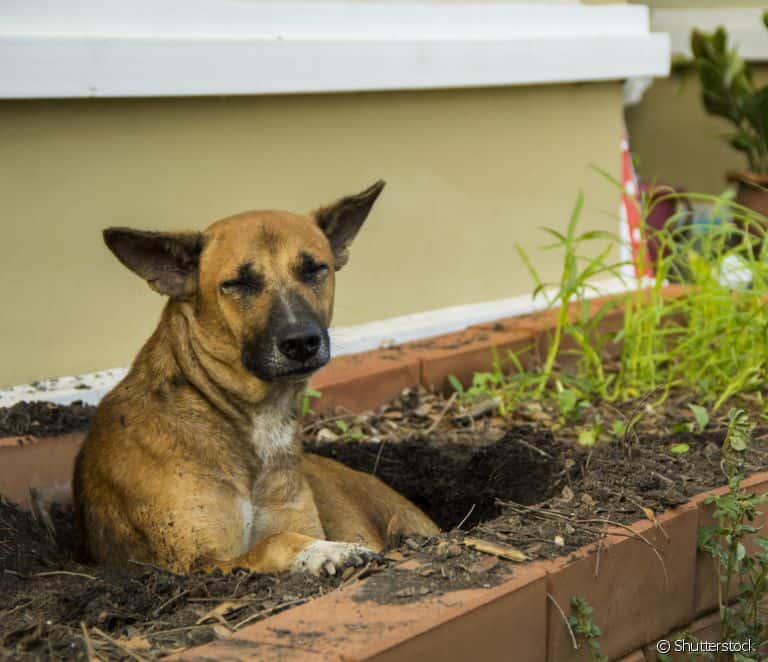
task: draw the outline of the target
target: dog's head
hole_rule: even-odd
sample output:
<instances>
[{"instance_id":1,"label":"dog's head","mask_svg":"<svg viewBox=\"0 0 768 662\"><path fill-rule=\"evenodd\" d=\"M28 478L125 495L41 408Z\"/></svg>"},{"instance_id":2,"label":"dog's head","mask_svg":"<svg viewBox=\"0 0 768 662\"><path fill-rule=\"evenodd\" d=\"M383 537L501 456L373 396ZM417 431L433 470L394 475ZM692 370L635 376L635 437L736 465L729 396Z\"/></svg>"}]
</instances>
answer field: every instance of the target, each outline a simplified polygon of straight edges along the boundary
<instances>
[{"instance_id":1,"label":"dog's head","mask_svg":"<svg viewBox=\"0 0 768 662\"><path fill-rule=\"evenodd\" d=\"M331 319L335 287L334 273L346 263L350 246L385 183L380 181L361 193L343 198L308 215L277 211L253 211L220 220L202 232L167 233L111 228L104 231L105 242L123 264L146 280L153 289L188 305L218 359L237 364L229 366L267 383L283 379L304 379L328 362L330 355L328 329Z\"/></svg>"}]
</instances>

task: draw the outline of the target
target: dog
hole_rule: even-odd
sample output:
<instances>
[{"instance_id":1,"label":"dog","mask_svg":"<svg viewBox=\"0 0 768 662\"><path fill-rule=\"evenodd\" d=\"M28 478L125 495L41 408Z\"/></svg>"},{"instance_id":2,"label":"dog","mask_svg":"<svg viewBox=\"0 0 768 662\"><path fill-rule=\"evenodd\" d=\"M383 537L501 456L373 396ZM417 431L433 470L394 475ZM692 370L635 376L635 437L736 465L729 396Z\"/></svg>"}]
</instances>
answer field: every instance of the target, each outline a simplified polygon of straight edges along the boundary
<instances>
[{"instance_id":1,"label":"dog","mask_svg":"<svg viewBox=\"0 0 768 662\"><path fill-rule=\"evenodd\" d=\"M152 232L113 227L104 231L105 243L123 265L146 280L152 289L169 298L157 328L135 358L128 375L101 401L76 462L73 484L75 506L87 557L93 562L124 567L145 563L178 572L246 569L256 572L304 571L331 575L368 562L397 534L435 535L440 530L418 507L371 475L355 471L332 460L302 452L296 432L300 402L310 376L330 359L329 327L334 303L335 274L348 260L350 246L385 184L381 180L366 190L304 215L280 211L251 211L220 220L201 232Z\"/></svg>"}]
</instances>

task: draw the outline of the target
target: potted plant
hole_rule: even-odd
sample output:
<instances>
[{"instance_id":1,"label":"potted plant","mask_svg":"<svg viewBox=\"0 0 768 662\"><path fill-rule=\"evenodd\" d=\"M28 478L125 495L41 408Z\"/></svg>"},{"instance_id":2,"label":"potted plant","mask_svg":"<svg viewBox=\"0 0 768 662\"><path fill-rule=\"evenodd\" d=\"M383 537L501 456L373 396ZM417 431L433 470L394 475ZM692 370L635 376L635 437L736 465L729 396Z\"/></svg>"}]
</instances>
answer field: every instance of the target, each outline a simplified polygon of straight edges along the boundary
<instances>
[{"instance_id":1,"label":"potted plant","mask_svg":"<svg viewBox=\"0 0 768 662\"><path fill-rule=\"evenodd\" d=\"M719 27L712 33L694 30L691 36L691 49L693 53L693 63L702 86L702 100L707 113L727 119L735 127L735 131L725 136L731 146L745 154L749 169L727 172L727 179L738 184L737 203L768 216L768 84L759 88L754 81L751 68L738 54L737 50L728 46L728 34L724 28ZM763 18L768 27L768 11Z\"/></svg>"}]
</instances>

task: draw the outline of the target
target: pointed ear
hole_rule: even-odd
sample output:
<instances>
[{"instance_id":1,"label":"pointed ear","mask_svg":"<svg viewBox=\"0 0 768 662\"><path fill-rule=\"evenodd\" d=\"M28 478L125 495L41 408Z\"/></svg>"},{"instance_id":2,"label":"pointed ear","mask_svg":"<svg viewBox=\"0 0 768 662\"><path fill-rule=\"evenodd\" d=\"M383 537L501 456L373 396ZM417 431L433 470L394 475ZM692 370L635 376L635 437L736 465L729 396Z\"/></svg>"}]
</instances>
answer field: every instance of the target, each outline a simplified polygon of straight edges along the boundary
<instances>
[{"instance_id":1,"label":"pointed ear","mask_svg":"<svg viewBox=\"0 0 768 662\"><path fill-rule=\"evenodd\" d=\"M348 260L348 251L349 247L369 213L375 201L386 184L380 180L366 190L355 195L345 197L334 203L315 211L314 216L318 225L330 242L335 258L336 270L341 269Z\"/></svg>"},{"instance_id":2,"label":"pointed ear","mask_svg":"<svg viewBox=\"0 0 768 662\"><path fill-rule=\"evenodd\" d=\"M194 232L168 233L143 231L126 228L108 228L103 233L105 243L120 261L132 271L147 281L152 289L169 296L182 298L193 294L197 287L197 272L199 257L203 244L202 234Z\"/></svg>"}]
</instances>

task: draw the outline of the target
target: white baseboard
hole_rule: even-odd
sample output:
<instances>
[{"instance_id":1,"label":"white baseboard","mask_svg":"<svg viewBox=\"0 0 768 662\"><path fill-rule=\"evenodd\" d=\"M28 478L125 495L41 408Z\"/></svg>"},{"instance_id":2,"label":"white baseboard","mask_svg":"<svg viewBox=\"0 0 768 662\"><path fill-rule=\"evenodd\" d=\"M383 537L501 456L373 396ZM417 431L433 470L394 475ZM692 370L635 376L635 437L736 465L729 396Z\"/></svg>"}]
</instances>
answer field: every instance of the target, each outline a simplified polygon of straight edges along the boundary
<instances>
[{"instance_id":1,"label":"white baseboard","mask_svg":"<svg viewBox=\"0 0 768 662\"><path fill-rule=\"evenodd\" d=\"M334 357L402 343L460 330L472 325L512 316L522 315L544 309L549 305L546 292L535 298L525 295L416 313L358 325L331 328L331 336ZM20 401L48 401L60 404L66 404L79 400L89 404L95 404L124 377L128 370L125 366L87 374L46 379L0 390L0 406L10 406ZM617 278L594 283L596 289L586 294L590 298L602 295L621 292L633 285L632 279L622 280Z\"/></svg>"}]
</instances>

